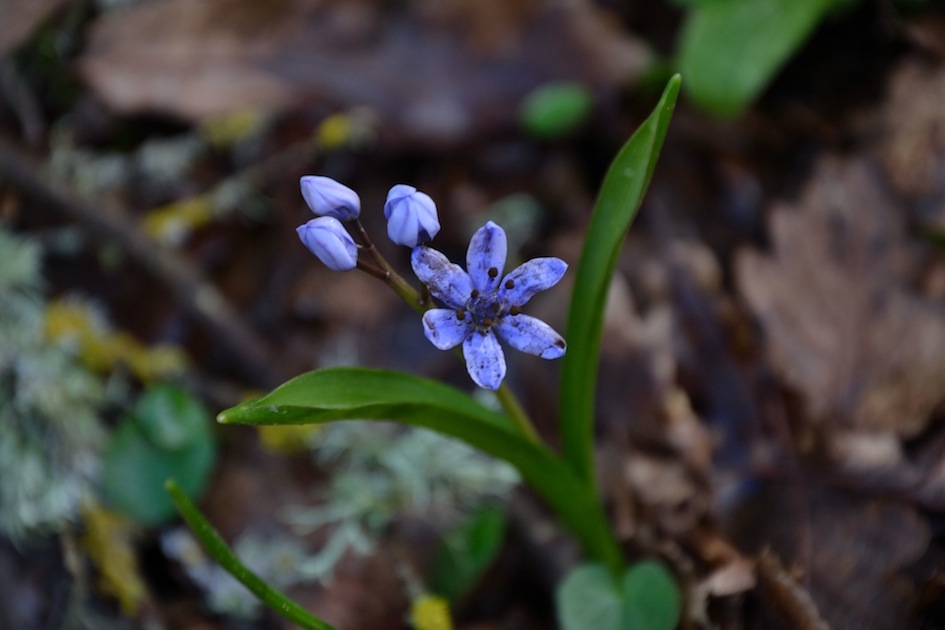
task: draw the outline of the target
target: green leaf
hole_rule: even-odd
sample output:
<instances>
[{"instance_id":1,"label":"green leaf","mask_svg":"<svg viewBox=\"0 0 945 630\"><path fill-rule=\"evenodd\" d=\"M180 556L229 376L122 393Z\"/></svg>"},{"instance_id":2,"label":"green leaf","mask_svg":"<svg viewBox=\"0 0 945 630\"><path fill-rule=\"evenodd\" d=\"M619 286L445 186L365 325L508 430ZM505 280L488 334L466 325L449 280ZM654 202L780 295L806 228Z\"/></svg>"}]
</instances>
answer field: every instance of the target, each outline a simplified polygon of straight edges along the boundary
<instances>
[{"instance_id":1,"label":"green leaf","mask_svg":"<svg viewBox=\"0 0 945 630\"><path fill-rule=\"evenodd\" d=\"M681 33L678 65L681 73L687 77L687 92L695 102L718 115L734 117L752 102L784 64L804 42L830 10L842 4L849 4L849 0L717 0L700 3L690 11Z\"/></svg>"},{"instance_id":2,"label":"green leaf","mask_svg":"<svg viewBox=\"0 0 945 630\"><path fill-rule=\"evenodd\" d=\"M222 412L217 416L220 423L257 425L322 423L351 419L374 420L393 420L433 430L464 441L474 447L515 466L525 481L544 498L577 537L590 557L602 562L615 570L621 566L621 557L593 490L575 475L563 461L545 448L522 437L505 416L485 408L468 395L438 382L392 371L355 368L333 368L306 373L289 381L265 396Z\"/></svg>"},{"instance_id":3,"label":"green leaf","mask_svg":"<svg viewBox=\"0 0 945 630\"><path fill-rule=\"evenodd\" d=\"M618 583L610 571L600 565L592 564L582 565L571 571L559 587L556 596L558 616L562 630L583 630L590 628L597 630L673 630L679 622L682 604L679 589L673 576L661 563L646 560L627 570Z\"/></svg>"},{"instance_id":4,"label":"green leaf","mask_svg":"<svg viewBox=\"0 0 945 630\"><path fill-rule=\"evenodd\" d=\"M680 89L681 78L677 74L668 83L657 106L616 156L605 177L592 217L577 271L571 303L566 337L569 347L562 364L560 395L561 433L565 457L581 477L594 487L593 448L594 403L603 321L603 312L609 287L619 253L653 173Z\"/></svg>"},{"instance_id":5,"label":"green leaf","mask_svg":"<svg viewBox=\"0 0 945 630\"><path fill-rule=\"evenodd\" d=\"M578 83L558 82L546 84L530 92L523 103L520 116L524 127L532 135L539 138L553 138L561 136L571 131L586 119L592 108L592 99L589 89Z\"/></svg>"},{"instance_id":6,"label":"green leaf","mask_svg":"<svg viewBox=\"0 0 945 630\"><path fill-rule=\"evenodd\" d=\"M149 387L138 399L133 412L134 417L144 434L160 448L167 450L177 450L206 439L208 412L199 401L182 388L168 384L160 384Z\"/></svg>"},{"instance_id":7,"label":"green leaf","mask_svg":"<svg viewBox=\"0 0 945 630\"><path fill-rule=\"evenodd\" d=\"M207 553L212 558L278 614L307 630L334 630L333 626L319 619L272 587L241 562L229 546L189 499L187 493L172 479L168 479L164 485L170 499L188 524Z\"/></svg>"},{"instance_id":8,"label":"green leaf","mask_svg":"<svg viewBox=\"0 0 945 630\"><path fill-rule=\"evenodd\" d=\"M480 511L445 536L435 561L431 580L432 590L454 603L474 587L482 575L490 566L500 550L504 537L506 526L505 513L497 507L491 506Z\"/></svg>"},{"instance_id":9,"label":"green leaf","mask_svg":"<svg viewBox=\"0 0 945 630\"><path fill-rule=\"evenodd\" d=\"M583 565L571 571L558 588L556 596L558 616L562 630L621 630L621 598L611 572L601 565Z\"/></svg>"},{"instance_id":10,"label":"green leaf","mask_svg":"<svg viewBox=\"0 0 945 630\"><path fill-rule=\"evenodd\" d=\"M256 425L307 424L344 419L393 419L413 424L417 420L435 417L434 424L443 425L455 424L456 431L463 432L467 426L487 425L491 430L517 432L506 416L485 408L470 396L438 382L393 371L345 367L313 371L294 378L267 395L220 413L216 419L223 424L251 424Z\"/></svg>"},{"instance_id":11,"label":"green leaf","mask_svg":"<svg viewBox=\"0 0 945 630\"><path fill-rule=\"evenodd\" d=\"M662 563L651 561L645 561L632 566L624 575L621 582L624 601L623 615L626 628L645 630L671 630L677 626L681 615L682 601L678 585L674 577Z\"/></svg>"},{"instance_id":12,"label":"green leaf","mask_svg":"<svg viewBox=\"0 0 945 630\"><path fill-rule=\"evenodd\" d=\"M103 491L107 502L142 525L151 526L161 525L175 514L174 505L164 490L164 481L169 477L180 478L183 490L191 497L199 496L205 488L216 459L216 446L205 419L200 437L184 448L173 450L162 449L149 439L134 418L126 417L111 435L103 457Z\"/></svg>"}]
</instances>

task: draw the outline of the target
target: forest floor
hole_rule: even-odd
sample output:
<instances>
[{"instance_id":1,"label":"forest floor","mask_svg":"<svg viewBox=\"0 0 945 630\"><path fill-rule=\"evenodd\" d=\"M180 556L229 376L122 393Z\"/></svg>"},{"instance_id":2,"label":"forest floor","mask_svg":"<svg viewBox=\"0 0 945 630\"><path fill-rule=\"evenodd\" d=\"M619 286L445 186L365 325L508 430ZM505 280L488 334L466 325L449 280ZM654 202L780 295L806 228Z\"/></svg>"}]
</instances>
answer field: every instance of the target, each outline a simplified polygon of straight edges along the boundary
<instances>
[{"instance_id":1,"label":"forest floor","mask_svg":"<svg viewBox=\"0 0 945 630\"><path fill-rule=\"evenodd\" d=\"M443 228L434 245L459 261L473 230L491 218L506 225L516 259L555 255L576 266L598 186L612 157L657 101L664 75L651 69L654 56L671 56L684 9L667 3L495 2L388 3L293 0L274 2L156 0L118 9L83 1L5 2L32 7L0 25L0 226L42 244L45 296L93 304L112 330L125 331L147 347L169 344L187 356L187 369L175 377L215 412L315 367L348 364L399 369L473 389L460 363L426 343L414 314L367 274L330 272L300 244L294 229L311 217L297 189L302 174L328 175L359 191L364 225L394 267L410 277L408 251L386 241L382 204L391 185L409 182L436 200ZM929 9L905 20L886 1L863 1L820 26L753 105L734 120L712 117L682 95L645 201L620 256L606 314L597 403L597 463L608 511L630 558L660 556L682 580L688 628L945 628L945 79L945 17ZM65 627L91 614L107 627L286 628L275 614L208 604L208 590L168 549L175 521L134 530L132 548L147 592L130 616L95 585L95 567L69 565L81 519L51 536L0 547L0 627ZM520 489L505 492L509 526L493 567L452 609L457 629L555 628L553 587L576 560L576 550L537 499ZM332 463L263 439L255 429L214 426L220 452L200 507L228 541L246 533L289 537L279 515L295 504L316 505L332 479ZM332 579L286 586L305 607L347 630L408 627L404 563L422 573L442 522L420 511L393 515L370 553L336 558ZM565 78L590 87L594 107L582 125L557 139L535 140L519 125L519 103L532 88ZM509 379L546 439L557 445L554 389L559 365L509 353ZM535 300L529 311L563 331L573 273ZM147 378L125 373L126 401L147 385ZM318 530L292 538L316 550L329 534ZM117 404L102 416L110 429L121 420Z\"/></svg>"}]
</instances>

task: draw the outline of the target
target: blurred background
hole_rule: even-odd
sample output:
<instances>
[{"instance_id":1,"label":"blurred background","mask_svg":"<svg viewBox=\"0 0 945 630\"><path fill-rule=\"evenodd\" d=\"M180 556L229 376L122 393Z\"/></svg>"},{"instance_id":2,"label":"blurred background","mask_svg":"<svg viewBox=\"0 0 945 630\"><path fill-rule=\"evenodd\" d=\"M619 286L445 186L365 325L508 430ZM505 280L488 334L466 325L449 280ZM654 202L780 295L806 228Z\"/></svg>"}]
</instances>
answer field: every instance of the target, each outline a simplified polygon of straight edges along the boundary
<instances>
[{"instance_id":1,"label":"blurred background","mask_svg":"<svg viewBox=\"0 0 945 630\"><path fill-rule=\"evenodd\" d=\"M321 429L218 427L215 413L318 366L357 365L397 368L471 389L461 364L427 344L414 314L366 274L329 272L298 241L294 228L311 217L298 190L300 175L325 174L355 189L362 198L362 220L391 264L409 274L408 251L387 241L382 210L388 188L411 183L437 201L443 229L433 245L460 261L471 233L489 219L507 228L512 260L555 255L576 266L597 189L612 157L656 103L668 77L680 71L684 88L649 192L620 258L607 309L598 399L598 459L608 509L629 558L660 556L684 585L684 628L945 628L945 8L933 0L413 0L0 0L0 628L289 628L201 553L164 493L163 479L175 476L248 565L326 620L345 629L414 628L410 610L423 592L449 600L455 627L472 630L555 628L553 588L580 555L510 468L434 435L380 424L344 423ZM509 379L548 440L556 443L556 364L509 353ZM573 273L535 299L529 311L563 331Z\"/></svg>"}]
</instances>

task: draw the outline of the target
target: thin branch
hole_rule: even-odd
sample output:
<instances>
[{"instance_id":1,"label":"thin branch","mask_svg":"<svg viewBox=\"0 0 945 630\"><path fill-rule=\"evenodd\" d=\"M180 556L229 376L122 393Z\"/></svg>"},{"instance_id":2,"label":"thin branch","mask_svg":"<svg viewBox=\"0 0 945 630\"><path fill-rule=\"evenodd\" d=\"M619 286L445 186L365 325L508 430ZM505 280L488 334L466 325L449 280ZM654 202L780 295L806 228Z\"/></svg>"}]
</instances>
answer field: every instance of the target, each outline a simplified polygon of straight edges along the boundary
<instances>
[{"instance_id":1,"label":"thin branch","mask_svg":"<svg viewBox=\"0 0 945 630\"><path fill-rule=\"evenodd\" d=\"M93 206L77 200L75 195L59 186L47 182L40 178L41 165L6 142L0 141L0 178L19 190L32 202L81 222L103 238L118 241L127 253L171 290L182 309L208 328L219 344L236 362L243 376L259 386L271 387L281 382L279 371L266 344L238 315L233 307L211 282L206 279L198 268L177 253L164 247L149 237L120 208L104 203Z\"/></svg>"}]
</instances>

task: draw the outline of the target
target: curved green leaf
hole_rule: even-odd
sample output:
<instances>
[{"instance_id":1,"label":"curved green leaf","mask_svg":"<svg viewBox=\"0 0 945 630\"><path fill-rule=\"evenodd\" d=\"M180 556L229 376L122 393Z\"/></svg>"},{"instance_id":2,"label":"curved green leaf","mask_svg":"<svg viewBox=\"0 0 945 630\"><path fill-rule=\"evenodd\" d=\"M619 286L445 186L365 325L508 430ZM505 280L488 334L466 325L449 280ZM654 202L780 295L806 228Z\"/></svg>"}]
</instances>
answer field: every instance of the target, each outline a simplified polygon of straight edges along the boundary
<instances>
[{"instance_id":1,"label":"curved green leaf","mask_svg":"<svg viewBox=\"0 0 945 630\"><path fill-rule=\"evenodd\" d=\"M334 630L334 627L309 613L298 604L273 588L245 565L239 559L214 528L205 518L173 479L167 479L164 484L165 489L180 513L191 529L207 553L226 570L277 613L307 630Z\"/></svg>"},{"instance_id":2,"label":"curved green leaf","mask_svg":"<svg viewBox=\"0 0 945 630\"><path fill-rule=\"evenodd\" d=\"M357 368L332 368L307 373L291 380L265 396L222 412L217 416L220 423L258 425L323 423L341 420L392 420L436 431L461 440L516 467L526 482L551 505L566 526L577 536L588 555L616 570L621 566L620 554L594 492L558 457L545 448L522 437L504 415L488 410L464 393L434 381L392 371Z\"/></svg>"},{"instance_id":3,"label":"curved green leaf","mask_svg":"<svg viewBox=\"0 0 945 630\"><path fill-rule=\"evenodd\" d=\"M577 272L570 310L566 337L569 347L562 364L560 395L561 432L565 458L590 486L594 488L593 442L594 399L603 322L603 311L615 265L629 227L639 207L655 167L680 89L681 78L676 74L668 83L656 108L627 142L615 158L606 175L592 217Z\"/></svg>"}]
</instances>

